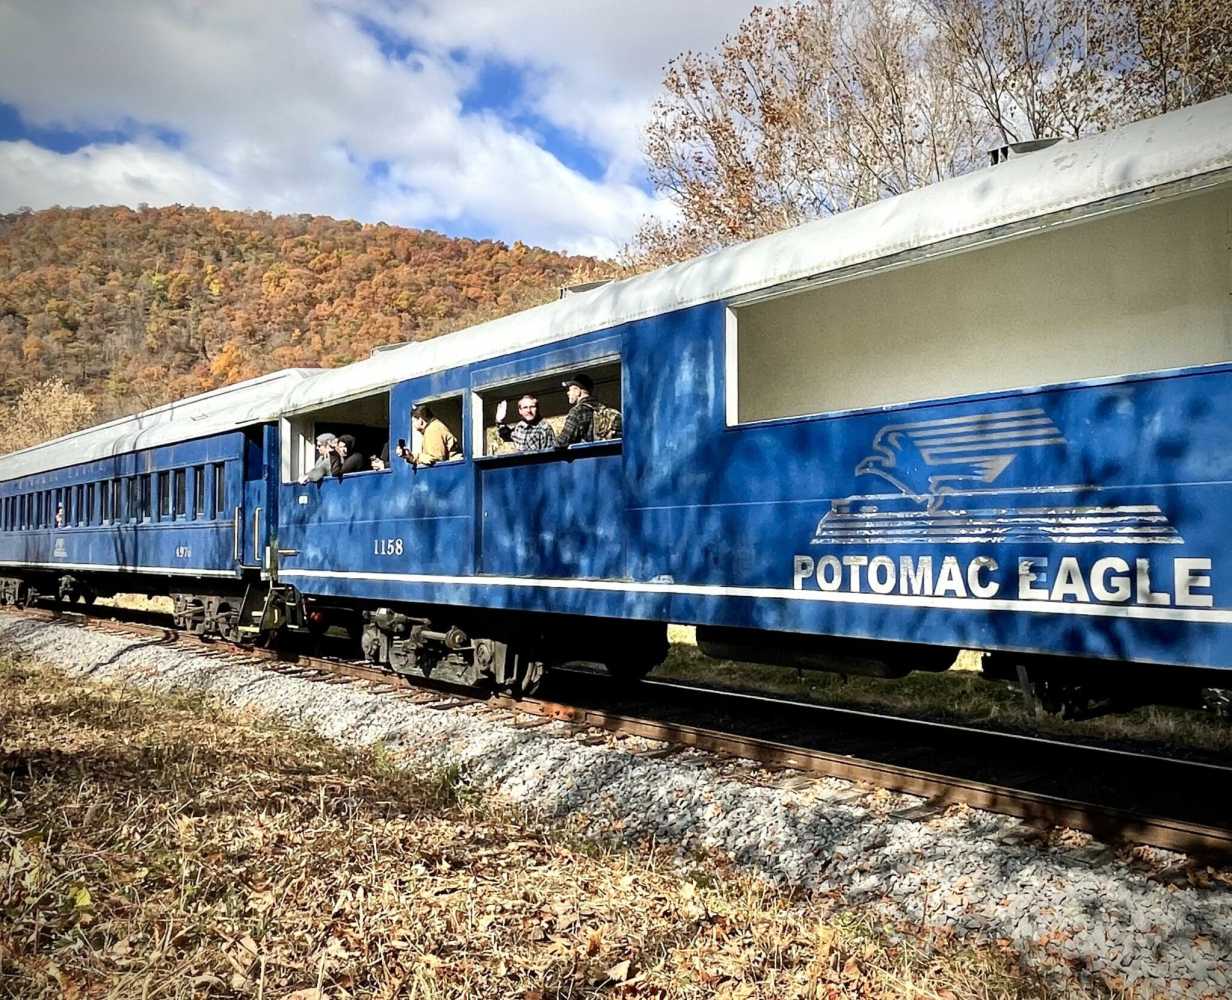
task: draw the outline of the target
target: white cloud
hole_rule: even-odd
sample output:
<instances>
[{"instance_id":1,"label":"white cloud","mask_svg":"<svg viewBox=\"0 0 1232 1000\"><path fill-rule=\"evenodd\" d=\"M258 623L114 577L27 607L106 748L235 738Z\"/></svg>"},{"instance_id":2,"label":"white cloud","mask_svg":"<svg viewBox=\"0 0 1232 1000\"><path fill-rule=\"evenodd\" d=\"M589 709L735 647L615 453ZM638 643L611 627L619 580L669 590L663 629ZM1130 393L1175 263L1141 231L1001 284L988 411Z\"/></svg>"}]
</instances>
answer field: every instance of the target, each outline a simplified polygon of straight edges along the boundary
<instances>
[{"instance_id":1,"label":"white cloud","mask_svg":"<svg viewBox=\"0 0 1232 1000\"><path fill-rule=\"evenodd\" d=\"M733 31L754 5L750 0L607 0L580 4L573 0L540 0L532 4L509 3L504 0L424 0L396 10L379 0L357 0L373 17L444 49L464 49L531 68L535 82L530 98L536 111L554 123L572 130L611 156L612 176L626 176L641 168L640 137L668 61L685 50L708 50Z\"/></svg>"},{"instance_id":2,"label":"white cloud","mask_svg":"<svg viewBox=\"0 0 1232 1000\"><path fill-rule=\"evenodd\" d=\"M639 135L665 61L681 49L707 47L736 25L748 0L656 6L645 0L575 6L556 0L527 5L431 0L400 11L370 0L348 0L345 6L312 5L304 0L273 0L256 6L240 0L109 5L47 0L39 4L0 6L0 37L7 39L0 67L0 100L15 105L29 124L86 131L143 129L134 139L60 154L22 142L0 143L0 211L21 205L179 202L324 214L413 225L456 223L472 233L610 255L644 217L669 210L640 186ZM594 181L571 169L524 132L490 114L464 114L462 98L484 59L505 60L527 70L527 98L535 114L589 142L609 164L604 176ZM415 46L407 58L387 57L359 19L360 14ZM175 134L175 142L160 141L157 129Z\"/></svg>"},{"instance_id":3,"label":"white cloud","mask_svg":"<svg viewBox=\"0 0 1232 1000\"><path fill-rule=\"evenodd\" d=\"M25 141L0 142L0 208L10 209L24 205L41 208L52 205L141 204L194 203L208 205L235 205L235 193L208 171L186 162L183 158L166 150L134 143L121 146L87 146L70 154L58 154Z\"/></svg>"}]
</instances>

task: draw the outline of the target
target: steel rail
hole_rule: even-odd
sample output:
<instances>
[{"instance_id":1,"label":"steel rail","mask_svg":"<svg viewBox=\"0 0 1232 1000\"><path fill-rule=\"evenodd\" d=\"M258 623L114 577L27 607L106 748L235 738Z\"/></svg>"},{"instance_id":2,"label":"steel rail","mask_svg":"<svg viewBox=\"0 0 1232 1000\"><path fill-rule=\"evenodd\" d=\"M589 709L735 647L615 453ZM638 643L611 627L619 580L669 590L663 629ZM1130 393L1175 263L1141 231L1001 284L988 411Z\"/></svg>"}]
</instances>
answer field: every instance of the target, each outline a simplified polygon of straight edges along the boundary
<instances>
[{"instance_id":1,"label":"steel rail","mask_svg":"<svg viewBox=\"0 0 1232 1000\"><path fill-rule=\"evenodd\" d=\"M385 687L393 691L418 691L440 703L476 703L614 733L750 760L768 766L835 778L925 798L926 814L960 803L978 809L1024 819L1035 825L1065 827L1086 832L1103 841L1147 844L1200 857L1224 859L1232 856L1232 824L1222 828L1161 816L1150 816L1098 803L1060 797L735 734L686 723L654 721L597 708L585 708L533 698L517 699L502 695L487 696L435 685L365 664L209 640L198 648L227 650L230 655L309 679L336 677ZM102 617L97 611L115 613L116 609L90 609L87 613L5 608L8 612L42 621L101 626L111 631L154 635L172 643L187 645L187 636L174 628ZM737 693L736 698L776 701ZM1078 744L1068 744L1075 749L1100 750ZM727 693L704 688L708 695Z\"/></svg>"}]
</instances>

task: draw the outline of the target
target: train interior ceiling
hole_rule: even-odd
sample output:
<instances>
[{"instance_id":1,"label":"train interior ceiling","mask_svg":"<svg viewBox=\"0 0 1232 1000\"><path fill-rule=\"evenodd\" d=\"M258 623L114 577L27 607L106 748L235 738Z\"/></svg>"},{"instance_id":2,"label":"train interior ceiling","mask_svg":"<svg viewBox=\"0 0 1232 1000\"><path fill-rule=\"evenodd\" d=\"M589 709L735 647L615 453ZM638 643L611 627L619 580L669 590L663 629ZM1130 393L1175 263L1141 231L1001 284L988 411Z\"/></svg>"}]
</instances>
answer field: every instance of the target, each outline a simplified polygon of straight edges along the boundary
<instances>
[{"instance_id":1,"label":"train interior ceiling","mask_svg":"<svg viewBox=\"0 0 1232 1000\"><path fill-rule=\"evenodd\" d=\"M1228 233L1232 230L1232 190L1226 188L1113 214L1079 225L1061 226L934 259L733 308L736 363L727 375L739 387L730 423L751 422L1229 361L1232 353L1227 303L1232 287ZM1159 336L1162 330L1185 331L1183 336Z\"/></svg>"}]
</instances>

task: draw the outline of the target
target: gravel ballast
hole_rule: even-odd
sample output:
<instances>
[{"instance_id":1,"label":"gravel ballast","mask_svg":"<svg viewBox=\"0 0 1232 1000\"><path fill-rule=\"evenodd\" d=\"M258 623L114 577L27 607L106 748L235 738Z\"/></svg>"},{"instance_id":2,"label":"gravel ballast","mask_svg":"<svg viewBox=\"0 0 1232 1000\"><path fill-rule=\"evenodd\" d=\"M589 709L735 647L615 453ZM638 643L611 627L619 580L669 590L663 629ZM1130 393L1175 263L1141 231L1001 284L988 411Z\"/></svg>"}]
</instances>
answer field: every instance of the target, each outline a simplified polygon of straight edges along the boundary
<instances>
[{"instance_id":1,"label":"gravel ballast","mask_svg":"<svg viewBox=\"0 0 1232 1000\"><path fill-rule=\"evenodd\" d=\"M139 684L157 690L194 690L232 705L266 711L343 742L386 745L404 755L407 767L458 767L478 790L548 817L561 817L594 838L674 843L687 858L718 850L782 883L838 893L849 902L873 905L895 922L1007 941L1039 968L1134 986L1142 993L1191 997L1232 995L1232 888L1226 878L1159 878L1159 872L1180 859L1156 850L1110 851L1077 836L1043 843L1010 818L957 807L919 823L893 814L920 801L827 779L783 788L763 783L767 775L753 765L687 752L661 758L637 756L614 740L578 742L563 724L518 729L510 718L481 705L441 712L353 686L321 684L165 645L161 639L124 636L0 615L0 642L82 677Z\"/></svg>"}]
</instances>

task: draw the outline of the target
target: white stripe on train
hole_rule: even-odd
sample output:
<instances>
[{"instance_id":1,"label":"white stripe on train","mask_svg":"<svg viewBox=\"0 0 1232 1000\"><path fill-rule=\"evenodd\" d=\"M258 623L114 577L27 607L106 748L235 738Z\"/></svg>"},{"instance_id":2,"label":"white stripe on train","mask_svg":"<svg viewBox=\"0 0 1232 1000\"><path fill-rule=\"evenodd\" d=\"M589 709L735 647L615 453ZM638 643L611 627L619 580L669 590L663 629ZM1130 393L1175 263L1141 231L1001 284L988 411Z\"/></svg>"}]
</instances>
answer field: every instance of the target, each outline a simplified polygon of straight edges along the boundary
<instances>
[{"instance_id":1,"label":"white stripe on train","mask_svg":"<svg viewBox=\"0 0 1232 1000\"><path fill-rule=\"evenodd\" d=\"M788 600L919 608L935 608L966 611L1003 611L1171 621L1207 624L1232 624L1232 610L1173 608L1050 601L936 597L748 587L733 587L645 582L486 576L460 576L320 570L282 569L279 577L324 578L430 584L469 585L562 589L710 597L726 597Z\"/></svg>"}]
</instances>

